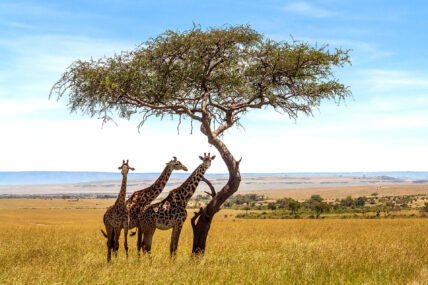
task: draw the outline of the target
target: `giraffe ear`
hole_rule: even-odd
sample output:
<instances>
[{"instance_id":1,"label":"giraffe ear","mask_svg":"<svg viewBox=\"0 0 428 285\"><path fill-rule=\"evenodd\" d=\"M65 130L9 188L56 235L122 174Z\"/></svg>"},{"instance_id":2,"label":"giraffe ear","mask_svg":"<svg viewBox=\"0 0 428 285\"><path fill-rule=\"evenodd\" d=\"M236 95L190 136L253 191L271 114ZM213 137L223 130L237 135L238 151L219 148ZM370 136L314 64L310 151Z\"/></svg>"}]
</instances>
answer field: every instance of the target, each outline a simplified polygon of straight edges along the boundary
<instances>
[{"instance_id":1,"label":"giraffe ear","mask_svg":"<svg viewBox=\"0 0 428 285\"><path fill-rule=\"evenodd\" d=\"M198 157L202 160L203 160L205 159L201 156Z\"/></svg>"},{"instance_id":2,"label":"giraffe ear","mask_svg":"<svg viewBox=\"0 0 428 285\"><path fill-rule=\"evenodd\" d=\"M216 157L216 155L213 155L211 158L211 160L214 160Z\"/></svg>"},{"instance_id":3,"label":"giraffe ear","mask_svg":"<svg viewBox=\"0 0 428 285\"><path fill-rule=\"evenodd\" d=\"M123 169L122 168L122 166L118 167L119 170Z\"/></svg>"},{"instance_id":4,"label":"giraffe ear","mask_svg":"<svg viewBox=\"0 0 428 285\"><path fill-rule=\"evenodd\" d=\"M135 169L136 168L130 167L129 168L130 170L134 171Z\"/></svg>"}]
</instances>

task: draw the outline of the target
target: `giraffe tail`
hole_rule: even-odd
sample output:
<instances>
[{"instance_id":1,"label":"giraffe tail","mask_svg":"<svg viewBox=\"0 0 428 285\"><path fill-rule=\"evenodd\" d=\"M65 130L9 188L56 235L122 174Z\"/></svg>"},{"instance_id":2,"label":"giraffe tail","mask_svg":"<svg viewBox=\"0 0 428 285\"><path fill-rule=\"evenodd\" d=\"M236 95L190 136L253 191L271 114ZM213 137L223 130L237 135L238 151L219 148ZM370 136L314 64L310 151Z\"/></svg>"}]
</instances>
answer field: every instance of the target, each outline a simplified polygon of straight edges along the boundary
<instances>
[{"instance_id":1,"label":"giraffe tail","mask_svg":"<svg viewBox=\"0 0 428 285\"><path fill-rule=\"evenodd\" d=\"M136 234L136 230L135 232L132 232L128 235L132 236L135 236Z\"/></svg>"},{"instance_id":2,"label":"giraffe tail","mask_svg":"<svg viewBox=\"0 0 428 285\"><path fill-rule=\"evenodd\" d=\"M103 232L105 231L101 229L101 233L103 234L105 238L108 238L107 233Z\"/></svg>"}]
</instances>

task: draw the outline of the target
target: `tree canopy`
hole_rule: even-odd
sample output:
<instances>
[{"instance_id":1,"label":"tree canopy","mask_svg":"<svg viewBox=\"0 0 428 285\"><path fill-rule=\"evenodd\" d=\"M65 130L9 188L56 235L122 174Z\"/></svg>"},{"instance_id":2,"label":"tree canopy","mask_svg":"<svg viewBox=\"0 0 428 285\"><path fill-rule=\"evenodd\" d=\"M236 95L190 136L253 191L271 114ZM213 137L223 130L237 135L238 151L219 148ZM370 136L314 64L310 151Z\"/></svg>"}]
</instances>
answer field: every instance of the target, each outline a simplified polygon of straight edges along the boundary
<instances>
[{"instance_id":1,"label":"tree canopy","mask_svg":"<svg viewBox=\"0 0 428 285\"><path fill-rule=\"evenodd\" d=\"M349 62L348 50L336 49L332 53L326 45L319 47L301 41L279 42L268 39L248 26L228 26L203 30L197 25L192 29L182 32L169 30L145 42L132 51L124 51L112 57L105 57L97 60L77 61L72 64L53 87L51 93L60 97L67 93L70 111L80 110L92 116L100 116L107 120L113 112L124 118L129 118L136 113L140 114L142 123L151 115L159 116L172 115L187 116L194 120L208 122L207 127L211 127L213 136L221 135L225 130L238 123L243 114L253 108L272 107L294 118L300 113L311 114L314 108L324 99L340 100L350 94L349 90L334 77L333 70L334 66L340 67Z\"/></svg>"}]
</instances>

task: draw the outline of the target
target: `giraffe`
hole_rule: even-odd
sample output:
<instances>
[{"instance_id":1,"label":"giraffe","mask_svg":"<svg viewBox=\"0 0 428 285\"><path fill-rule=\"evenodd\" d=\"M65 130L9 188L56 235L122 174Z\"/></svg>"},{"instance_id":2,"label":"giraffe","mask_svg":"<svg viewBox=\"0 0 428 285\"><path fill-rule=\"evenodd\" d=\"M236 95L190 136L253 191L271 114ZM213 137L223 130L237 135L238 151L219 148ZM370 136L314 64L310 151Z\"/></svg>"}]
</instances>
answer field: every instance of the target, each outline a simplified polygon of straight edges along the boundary
<instances>
[{"instance_id":1,"label":"giraffe","mask_svg":"<svg viewBox=\"0 0 428 285\"><path fill-rule=\"evenodd\" d=\"M124 229L125 240L124 245L127 258L128 256L127 234L128 230L128 213L126 207L125 201L126 191L127 177L129 170L136 170L128 165L129 161L123 160L122 166L119 167L123 176L121 187L118 197L114 205L109 207L104 215L103 219L106 231L100 230L107 239L107 245L108 251L107 258L107 262L111 262L111 253L112 247L116 258L119 245L119 239L122 228Z\"/></svg>"},{"instance_id":2,"label":"giraffe","mask_svg":"<svg viewBox=\"0 0 428 285\"><path fill-rule=\"evenodd\" d=\"M167 163L163 171L157 180L150 186L144 189L134 192L131 196L126 202L126 204L129 216L129 221L128 230L130 230L137 226L138 216L143 209L147 206L155 199L159 196L164 189L166 184L174 170L181 170L188 171L187 167L185 166L174 156L172 160ZM138 235L139 239L139 243L141 243L141 238L142 234L139 230ZM135 232L130 234L132 237L135 233Z\"/></svg>"},{"instance_id":3,"label":"giraffe","mask_svg":"<svg viewBox=\"0 0 428 285\"><path fill-rule=\"evenodd\" d=\"M186 208L187 204L194 193L198 185L204 174L211 165L211 161L215 159L215 155L211 157L209 152L207 156L204 152L204 156L198 156L203 161L186 180L182 185L170 191L168 196L165 199L158 203L153 204L147 208L138 216L138 230L144 234L143 242L138 244L138 254L143 246L143 253L150 253L152 240L153 235L156 229L165 230L172 228L172 231L170 247L170 253L171 257L175 256L182 227L187 217L187 213Z\"/></svg>"}]
</instances>

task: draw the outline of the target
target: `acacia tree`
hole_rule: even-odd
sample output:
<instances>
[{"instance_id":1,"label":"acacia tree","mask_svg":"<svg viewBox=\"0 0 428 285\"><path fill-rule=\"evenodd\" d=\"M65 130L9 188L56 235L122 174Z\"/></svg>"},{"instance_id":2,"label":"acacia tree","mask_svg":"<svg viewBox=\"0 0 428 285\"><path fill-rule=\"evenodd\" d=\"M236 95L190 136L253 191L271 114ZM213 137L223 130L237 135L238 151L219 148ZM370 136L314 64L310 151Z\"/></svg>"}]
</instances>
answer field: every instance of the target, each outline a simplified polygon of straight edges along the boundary
<instances>
[{"instance_id":1,"label":"acacia tree","mask_svg":"<svg viewBox=\"0 0 428 285\"><path fill-rule=\"evenodd\" d=\"M330 207L331 208L329 204L325 202L316 202L315 206L314 204L314 209L316 213L316 218L318 219L322 213L330 211Z\"/></svg>"},{"instance_id":2,"label":"acacia tree","mask_svg":"<svg viewBox=\"0 0 428 285\"><path fill-rule=\"evenodd\" d=\"M298 201L291 199L289 202L288 206L294 216L297 217L297 213L298 211L301 207L301 203L298 202Z\"/></svg>"},{"instance_id":3,"label":"acacia tree","mask_svg":"<svg viewBox=\"0 0 428 285\"><path fill-rule=\"evenodd\" d=\"M218 193L211 187L211 200L191 219L194 237L193 242L193 253L204 253L206 242L212 219L223 203L238 190L241 180L239 164L241 160L237 160L229 150L223 140L225 131L234 126L239 126L242 116L252 109L272 108L296 119L299 114L312 114L313 109L318 107L323 99L339 101L350 94L350 90L336 79L333 72L335 67L342 67L349 62L348 50L336 49L332 50L327 46L320 47L299 41L281 42L270 40L248 26L241 26L201 29L198 25L187 31L167 31L143 43L134 50L120 53L112 57L105 57L98 60L75 61L54 85L50 94L59 97L68 96L70 112L80 111L91 116L100 116L107 121L113 113L127 119L134 115L140 116L142 125L150 116L176 116L179 126L182 118L190 118L191 124L197 123L210 144L218 150L229 172L229 179Z\"/></svg>"}]
</instances>

